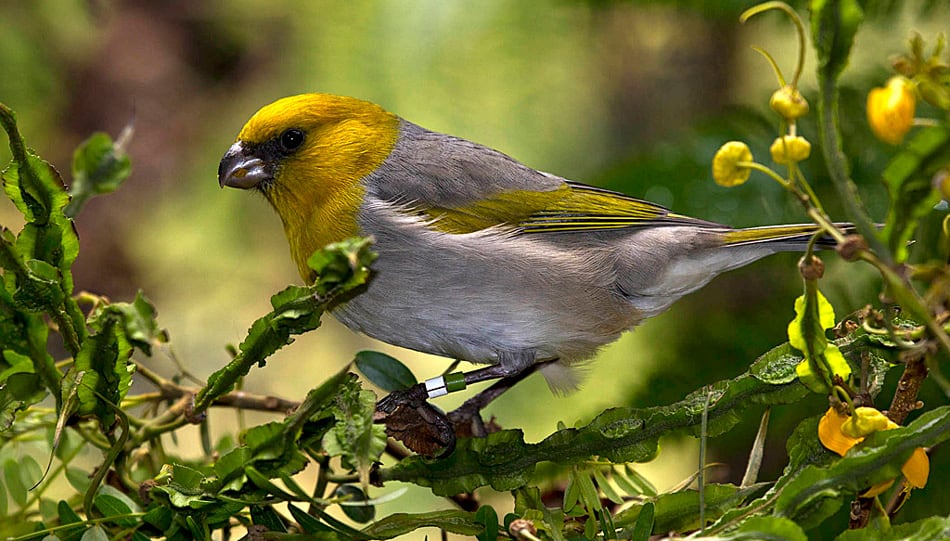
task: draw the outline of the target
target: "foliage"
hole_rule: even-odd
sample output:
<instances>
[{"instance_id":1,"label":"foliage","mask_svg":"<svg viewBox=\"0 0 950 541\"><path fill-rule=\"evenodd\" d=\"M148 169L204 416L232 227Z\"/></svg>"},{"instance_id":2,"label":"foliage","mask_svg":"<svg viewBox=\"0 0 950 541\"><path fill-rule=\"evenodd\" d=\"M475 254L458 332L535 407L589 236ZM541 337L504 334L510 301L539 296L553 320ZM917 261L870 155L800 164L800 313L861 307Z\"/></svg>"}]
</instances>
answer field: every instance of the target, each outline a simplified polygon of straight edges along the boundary
<instances>
[{"instance_id":1,"label":"foliage","mask_svg":"<svg viewBox=\"0 0 950 541\"><path fill-rule=\"evenodd\" d=\"M20 232L0 228L0 469L0 535L16 539L132 538L207 539L237 530L265 538L388 539L426 527L487 539L645 539L670 532L722 539L806 539L850 500L851 522L833 525L840 539L939 539L950 529L946 517L933 516L890 527L910 493L900 477L909 458L950 438L950 405L935 406L919 414L918 391L928 375L950 396L938 362L950 353L947 325L949 232L934 246L922 246L923 262L910 266L908 245L919 222L950 189L950 126L947 122L948 67L939 60L940 46L928 58L918 37L897 69L942 116L915 131L880 173L892 199L884 226L879 229L865 210L849 173L839 125L839 78L847 69L854 38L863 21L861 5L853 0L813 0L811 36L818 59L818 120L822 158L852 227L831 221L799 163L809 157L810 143L797 134L797 122L809 109L797 87L800 69L772 98L783 128L772 148L773 160L786 175L755 161L747 146L730 158L728 171L743 182L758 170L780 183L834 242L842 258L872 265L884 281L884 302L838 321L818 287L824 266L810 248L799 267L805 286L788 329L789 341L766 352L738 377L711 383L672 404L608 409L585 425L560 429L537 443L526 443L519 429L499 430L483 438L462 438L448 457L403 456L387 446L382 426L374 423L376 397L348 367L328 378L299 402L236 391L242 379L300 334L317 328L324 312L358 292L372 277L371 241L359 238L325 247L308 260L319 279L309 287L291 286L271 297L272 310L254 322L229 363L196 388L154 374L148 363L154 349L170 342L150 301L140 292L132 302L113 302L90 293L75 294L71 270L80 248L72 220L90 197L117 190L132 168L125 151L131 126L115 141L96 133L75 152L69 190L54 167L28 149L10 109L0 105L0 121L10 142L12 162L3 172L4 191L26 220ZM782 475L772 481L756 481L767 423L751 454L749 470L741 484L706 483L700 466L697 481L660 493L632 465L657 456L660 438L678 434L710 439L727 433L756 408L779 409L804 403L828 404L841 415L856 416L883 401L886 375L900 371L901 379L886 410L892 430L871 430L842 457L821 445L818 417L808 417L786 437L787 461ZM484 487L511 492L515 510L501 518L491 505L375 517L375 505L401 491L371 499L370 486L390 487L395 480L420 485L449 498ZM190 461L167 454L161 441L191 423L206 429L208 408L254 409L285 414L280 419L247 428L238 437L205 444L203 459ZM397 360L381 353L360 351L353 364L382 390L395 391L417 384L413 374ZM544 468L560 471L561 503L552 507L550 484L537 479ZM28 441L50 457L46 467L16 451ZM801 27L794 11L771 1L746 13L745 19L767 9L785 9ZM304 488L298 475L312 464L317 470L315 486ZM101 452L93 468L78 465L90 449ZM155 391L133 392L132 379L148 381ZM383 467L386 451L398 460ZM923 496L939 498L932 486Z\"/></svg>"}]
</instances>

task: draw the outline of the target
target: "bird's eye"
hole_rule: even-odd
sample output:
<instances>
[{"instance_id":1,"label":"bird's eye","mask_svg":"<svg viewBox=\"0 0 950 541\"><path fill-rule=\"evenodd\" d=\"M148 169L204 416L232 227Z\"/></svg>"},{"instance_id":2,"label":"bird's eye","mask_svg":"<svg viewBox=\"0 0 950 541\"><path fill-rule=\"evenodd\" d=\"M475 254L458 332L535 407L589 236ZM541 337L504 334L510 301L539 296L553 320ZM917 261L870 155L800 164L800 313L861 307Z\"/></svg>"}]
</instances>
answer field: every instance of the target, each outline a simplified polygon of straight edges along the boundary
<instances>
[{"instance_id":1,"label":"bird's eye","mask_svg":"<svg viewBox=\"0 0 950 541\"><path fill-rule=\"evenodd\" d=\"M304 141L304 134L301 130L292 128L287 130L282 133L279 140L282 150L289 152L293 151L299 147Z\"/></svg>"}]
</instances>

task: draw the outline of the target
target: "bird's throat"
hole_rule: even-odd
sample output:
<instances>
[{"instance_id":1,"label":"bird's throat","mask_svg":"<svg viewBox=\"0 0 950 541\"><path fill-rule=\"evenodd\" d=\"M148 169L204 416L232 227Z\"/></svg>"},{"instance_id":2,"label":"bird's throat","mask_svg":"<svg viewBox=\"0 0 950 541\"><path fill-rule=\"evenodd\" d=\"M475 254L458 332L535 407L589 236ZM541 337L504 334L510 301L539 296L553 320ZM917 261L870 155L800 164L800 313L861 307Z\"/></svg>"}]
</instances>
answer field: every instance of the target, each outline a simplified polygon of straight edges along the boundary
<instances>
[{"instance_id":1,"label":"bird's throat","mask_svg":"<svg viewBox=\"0 0 950 541\"><path fill-rule=\"evenodd\" d=\"M278 201L284 197L294 197L287 194L274 193L270 199L282 221L292 257L298 268L299 273L306 283L311 283L315 277L307 262L310 256L316 251L333 242L337 242L360 234L356 214L363 198L364 188L357 183L349 186L345 193L338 193L326 198L308 198L308 205L297 202Z\"/></svg>"}]
</instances>

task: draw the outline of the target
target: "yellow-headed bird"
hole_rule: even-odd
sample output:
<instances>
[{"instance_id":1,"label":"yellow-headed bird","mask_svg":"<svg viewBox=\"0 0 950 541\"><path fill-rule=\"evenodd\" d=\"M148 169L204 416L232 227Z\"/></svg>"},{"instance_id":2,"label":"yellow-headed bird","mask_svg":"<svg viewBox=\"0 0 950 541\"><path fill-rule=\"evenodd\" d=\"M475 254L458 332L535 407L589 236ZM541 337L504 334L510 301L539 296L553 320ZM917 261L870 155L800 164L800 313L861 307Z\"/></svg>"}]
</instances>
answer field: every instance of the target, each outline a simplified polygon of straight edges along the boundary
<instances>
[{"instance_id":1,"label":"yellow-headed bird","mask_svg":"<svg viewBox=\"0 0 950 541\"><path fill-rule=\"evenodd\" d=\"M672 213L658 205L535 170L497 151L457 137L429 131L366 101L327 94L306 94L281 99L260 109L246 124L219 164L220 185L261 191L281 218L295 263L305 281L314 279L306 259L325 244L356 235L372 236L379 255L368 290L334 309L333 314L350 328L389 343L437 355L492 365L463 375L430 380L379 405L388 413L406 402L425 408L423 400L475 381L503 379L465 405L452 421L467 423L486 402L538 367L554 389L572 388L576 383L574 367L645 318L659 314L682 296L702 286L717 275L781 250L801 250L818 228L806 225L737 229Z\"/></svg>"}]
</instances>

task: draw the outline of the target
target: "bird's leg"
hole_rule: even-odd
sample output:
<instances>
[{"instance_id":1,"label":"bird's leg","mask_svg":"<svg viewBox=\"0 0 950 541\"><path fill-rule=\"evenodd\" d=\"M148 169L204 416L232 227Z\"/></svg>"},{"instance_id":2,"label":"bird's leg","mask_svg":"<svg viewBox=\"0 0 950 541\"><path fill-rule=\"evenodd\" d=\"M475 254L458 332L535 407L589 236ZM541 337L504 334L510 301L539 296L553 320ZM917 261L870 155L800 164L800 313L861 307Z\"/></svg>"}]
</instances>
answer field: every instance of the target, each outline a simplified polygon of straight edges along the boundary
<instances>
[{"instance_id":1,"label":"bird's leg","mask_svg":"<svg viewBox=\"0 0 950 541\"><path fill-rule=\"evenodd\" d=\"M432 378L407 389L392 392L377 403L376 422L385 423L387 434L401 441L414 451L429 456L445 456L454 449L456 436L485 436L487 431L479 412L493 400L535 371L539 365L535 363L534 352L526 352L518 354L509 354L498 364L464 373L456 372ZM467 385L494 379L498 381L466 402L447 416L428 403L428 399L438 397L451 392L464 389Z\"/></svg>"},{"instance_id":2,"label":"bird's leg","mask_svg":"<svg viewBox=\"0 0 950 541\"><path fill-rule=\"evenodd\" d=\"M447 417L454 427L456 435L482 437L487 436L487 429L479 412L492 401L519 382L537 370L539 364L533 364L512 375L503 376L490 386L464 402L461 406L449 413ZM464 374L466 384L493 378L481 372L497 367L494 366Z\"/></svg>"}]
</instances>

